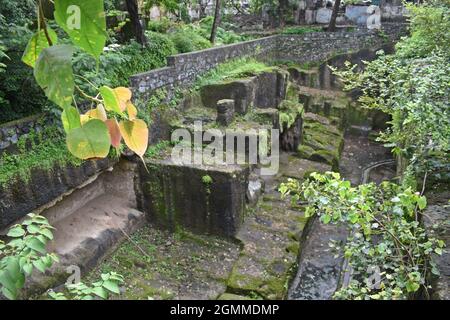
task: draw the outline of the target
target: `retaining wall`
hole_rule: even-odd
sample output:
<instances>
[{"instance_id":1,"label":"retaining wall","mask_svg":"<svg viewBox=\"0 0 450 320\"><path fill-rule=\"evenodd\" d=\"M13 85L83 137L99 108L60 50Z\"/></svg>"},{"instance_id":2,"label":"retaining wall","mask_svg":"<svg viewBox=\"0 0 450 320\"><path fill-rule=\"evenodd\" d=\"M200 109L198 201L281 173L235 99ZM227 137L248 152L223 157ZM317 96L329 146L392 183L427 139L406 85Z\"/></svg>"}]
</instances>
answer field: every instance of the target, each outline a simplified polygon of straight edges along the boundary
<instances>
[{"instance_id":1,"label":"retaining wall","mask_svg":"<svg viewBox=\"0 0 450 320\"><path fill-rule=\"evenodd\" d=\"M166 89L170 96L173 88L192 84L196 78L219 64L231 59L247 56L255 57L260 60L285 60L299 63L320 61L324 61L337 54L352 51L357 51L364 48L377 48L388 42L397 40L406 33L406 26L402 24L384 24L382 33L361 28L346 32L342 31L333 33L323 32L316 32L299 35L276 35L245 42L217 47L199 51L172 56L168 58L168 66L163 68L131 76L131 85L135 93L148 95L158 89Z\"/></svg>"}]
</instances>

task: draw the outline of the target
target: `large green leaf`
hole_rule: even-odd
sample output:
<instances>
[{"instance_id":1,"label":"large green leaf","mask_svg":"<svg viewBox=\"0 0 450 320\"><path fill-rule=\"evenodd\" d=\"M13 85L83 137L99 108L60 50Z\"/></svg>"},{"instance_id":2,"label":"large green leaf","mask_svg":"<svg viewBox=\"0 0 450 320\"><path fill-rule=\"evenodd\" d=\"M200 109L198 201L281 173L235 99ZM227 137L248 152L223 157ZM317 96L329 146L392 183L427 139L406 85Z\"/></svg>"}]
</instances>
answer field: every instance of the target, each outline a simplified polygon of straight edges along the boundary
<instances>
[{"instance_id":1,"label":"large green leaf","mask_svg":"<svg viewBox=\"0 0 450 320\"><path fill-rule=\"evenodd\" d=\"M36 237L34 238L35 237L31 238L26 242L27 247L28 247L42 254L45 254L46 252L46 248L45 243L41 241Z\"/></svg>"},{"instance_id":2,"label":"large green leaf","mask_svg":"<svg viewBox=\"0 0 450 320\"><path fill-rule=\"evenodd\" d=\"M42 50L50 46L47 38L43 29L41 29L33 35L29 41L22 57L22 61L33 68L34 68L36 62ZM57 34L51 29L47 27L47 32L50 39L54 46L58 41Z\"/></svg>"},{"instance_id":3,"label":"large green leaf","mask_svg":"<svg viewBox=\"0 0 450 320\"><path fill-rule=\"evenodd\" d=\"M55 0L55 12L54 14L56 22L67 32L74 44L76 44L90 54L97 58L101 55L107 39L106 26L106 21L104 9L103 0Z\"/></svg>"},{"instance_id":4,"label":"large green leaf","mask_svg":"<svg viewBox=\"0 0 450 320\"><path fill-rule=\"evenodd\" d=\"M118 294L120 293L119 285L116 282L108 280L103 283L103 287L110 291L111 292Z\"/></svg>"},{"instance_id":5,"label":"large green leaf","mask_svg":"<svg viewBox=\"0 0 450 320\"><path fill-rule=\"evenodd\" d=\"M4 296L11 300L15 299L17 294L17 290L15 282L15 280L10 276L9 272L5 269L6 270L0 271L0 287L2 288L2 292Z\"/></svg>"},{"instance_id":6,"label":"large green leaf","mask_svg":"<svg viewBox=\"0 0 450 320\"><path fill-rule=\"evenodd\" d=\"M68 148L71 153L78 158L82 159L99 158L103 158L108 155L111 144L107 126L103 121L96 119L92 119L79 128L74 129L69 132L66 139Z\"/></svg>"},{"instance_id":7,"label":"large green leaf","mask_svg":"<svg viewBox=\"0 0 450 320\"><path fill-rule=\"evenodd\" d=\"M21 225L15 225L17 226L12 227L9 231L7 235L8 237L12 237L16 238L21 237L25 234L25 232Z\"/></svg>"},{"instance_id":8,"label":"large green leaf","mask_svg":"<svg viewBox=\"0 0 450 320\"><path fill-rule=\"evenodd\" d=\"M74 80L72 66L72 61L73 47L69 45L58 45L43 49L35 65L34 74L37 82L44 91L47 97L58 105L64 108L70 106L74 90Z\"/></svg>"}]
</instances>

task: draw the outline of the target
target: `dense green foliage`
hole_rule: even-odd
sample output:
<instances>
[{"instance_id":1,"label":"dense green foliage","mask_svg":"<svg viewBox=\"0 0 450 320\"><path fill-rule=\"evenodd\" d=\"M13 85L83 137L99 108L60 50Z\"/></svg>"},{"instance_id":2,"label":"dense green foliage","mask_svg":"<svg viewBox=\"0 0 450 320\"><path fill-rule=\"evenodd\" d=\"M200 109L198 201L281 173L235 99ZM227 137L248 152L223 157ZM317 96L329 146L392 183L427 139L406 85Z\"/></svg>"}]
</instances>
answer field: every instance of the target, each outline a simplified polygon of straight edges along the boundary
<instances>
[{"instance_id":1,"label":"dense green foliage","mask_svg":"<svg viewBox=\"0 0 450 320\"><path fill-rule=\"evenodd\" d=\"M426 198L418 193L412 192L410 188L406 188L387 182L377 185L371 183L352 187L349 181L341 180L339 173L328 172L324 174L313 173L302 185L298 180L291 179L279 187L284 196L291 195L292 202L296 205L302 201L307 201L306 216L318 215L322 223L342 223L349 228L350 234L344 246L331 242L332 247L340 250L348 260L349 266L353 272L352 278L348 286L343 287L334 294L336 299L411 299L422 287L424 296L427 297L429 286L426 281L431 272L438 273L437 269L429 263L432 252L441 255L444 245L443 241L427 237L418 220L419 213L426 207Z\"/></svg>"},{"instance_id":2,"label":"dense green foliage","mask_svg":"<svg viewBox=\"0 0 450 320\"><path fill-rule=\"evenodd\" d=\"M19 297L27 276L31 276L34 270L44 273L48 269L56 262L60 261L56 254L47 252L47 243L53 239L53 227L50 225L45 217L30 213L22 224L16 224L9 229L7 235L11 240L6 243L0 240L0 292L7 298L12 300ZM114 272L110 272L101 275L101 279L89 286L81 282L66 285L68 293L50 291L49 295L52 299L59 300L90 300L95 298L106 299L112 294L120 294L119 286L123 281L123 276Z\"/></svg>"},{"instance_id":3,"label":"dense green foliage","mask_svg":"<svg viewBox=\"0 0 450 320\"><path fill-rule=\"evenodd\" d=\"M0 240L0 291L7 299L16 299L24 285L26 276L30 276L35 268L42 273L52 266L54 262L60 261L54 253L47 253L46 248L47 242L53 239L52 227L48 224L47 218L33 214L29 214L23 223L12 226L6 235L12 239L7 243Z\"/></svg>"},{"instance_id":4,"label":"dense green foliage","mask_svg":"<svg viewBox=\"0 0 450 320\"><path fill-rule=\"evenodd\" d=\"M82 282L79 282L71 284L66 284L66 292L55 292L51 289L48 293L50 297L55 300L83 300L104 299L108 299L111 294L120 294L119 285L123 283L123 277L119 274L114 272L110 272L101 274L101 278L97 281L89 285Z\"/></svg>"},{"instance_id":5,"label":"dense green foliage","mask_svg":"<svg viewBox=\"0 0 450 320\"><path fill-rule=\"evenodd\" d=\"M137 42L132 41L128 44L122 45L114 44L107 47L107 49L101 57L98 70L96 68L96 61L87 54L80 52L74 58L74 73L80 76L76 80L77 84L84 90L92 94L94 93L95 87L99 87L105 85L112 87L123 86L127 86L131 75L151 70L157 68L165 66L167 57L177 52L172 42L165 36L161 34L153 32L148 32L147 36L149 40L148 45L144 48L140 46ZM85 82L83 78L88 79L94 86Z\"/></svg>"},{"instance_id":6,"label":"dense green foliage","mask_svg":"<svg viewBox=\"0 0 450 320\"><path fill-rule=\"evenodd\" d=\"M163 19L159 21L150 21L148 26L150 30L157 32L165 33L174 44L175 47L179 53L184 53L208 48L213 45L209 42L213 20L212 17L207 17L197 22L188 24L173 22L167 19ZM229 44L250 39L247 37L239 35L232 31L226 30L222 27L218 27L217 32L215 45Z\"/></svg>"},{"instance_id":7,"label":"dense green foliage","mask_svg":"<svg viewBox=\"0 0 450 320\"><path fill-rule=\"evenodd\" d=\"M169 38L173 43L179 53L185 53L204 49L208 48L212 46L210 42L202 36L196 32L190 25L184 26L178 28L174 31L169 34Z\"/></svg>"},{"instance_id":8,"label":"dense green foliage","mask_svg":"<svg viewBox=\"0 0 450 320\"><path fill-rule=\"evenodd\" d=\"M240 58L219 65L215 68L198 78L193 87L196 89L206 85L223 81L227 80L231 80L248 76L251 76L264 71L268 71L273 68L253 58Z\"/></svg>"},{"instance_id":9,"label":"dense green foliage","mask_svg":"<svg viewBox=\"0 0 450 320\"><path fill-rule=\"evenodd\" d=\"M448 181L450 174L449 154L450 150L450 109L448 103L450 99L450 62L449 33L445 31L450 29L450 7L443 4L436 6L432 5L414 6L408 6L411 13L411 35L397 44L395 55L386 55L380 52L377 59L367 64L365 71L357 74L354 67L348 65L346 70L336 72L344 79L347 89L359 88L362 92L360 99L364 107L379 109L392 116L391 126L381 137L381 141L385 142L399 156L408 160L404 180L406 184L415 185L416 178L426 174L430 177Z\"/></svg>"},{"instance_id":10,"label":"dense green foliage","mask_svg":"<svg viewBox=\"0 0 450 320\"><path fill-rule=\"evenodd\" d=\"M35 18L35 2L31 0L20 1L0 0L0 33L1 37L0 62L5 63L4 72L0 72L0 123L6 122L37 113L48 103L46 98L37 85L33 77L33 71L20 61L28 40L32 34L30 28ZM10 58L5 58L5 54Z\"/></svg>"}]
</instances>

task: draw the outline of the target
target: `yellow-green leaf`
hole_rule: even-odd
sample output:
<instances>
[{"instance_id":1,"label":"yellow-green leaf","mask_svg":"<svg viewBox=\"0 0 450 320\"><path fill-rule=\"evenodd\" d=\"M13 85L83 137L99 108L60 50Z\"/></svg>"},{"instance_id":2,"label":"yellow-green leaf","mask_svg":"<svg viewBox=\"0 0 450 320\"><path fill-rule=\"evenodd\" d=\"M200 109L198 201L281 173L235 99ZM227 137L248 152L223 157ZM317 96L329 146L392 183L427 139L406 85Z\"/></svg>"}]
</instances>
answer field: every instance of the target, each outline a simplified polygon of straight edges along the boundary
<instances>
[{"instance_id":1,"label":"yellow-green leaf","mask_svg":"<svg viewBox=\"0 0 450 320\"><path fill-rule=\"evenodd\" d=\"M102 104L99 104L97 107L86 112L83 116L82 123L86 122L92 119L96 119L104 121L108 120L107 119L107 115L105 110Z\"/></svg>"},{"instance_id":2,"label":"yellow-green leaf","mask_svg":"<svg viewBox=\"0 0 450 320\"><path fill-rule=\"evenodd\" d=\"M137 119L132 121L125 120L120 122L119 125L120 131L122 135L127 146L134 152L141 157L144 155L147 149L148 141L148 129L146 124L142 119Z\"/></svg>"},{"instance_id":3,"label":"yellow-green leaf","mask_svg":"<svg viewBox=\"0 0 450 320\"><path fill-rule=\"evenodd\" d=\"M129 120L135 120L137 116L138 110L137 112L137 108L130 102L127 102L126 104L126 108L128 115Z\"/></svg>"},{"instance_id":4,"label":"yellow-green leaf","mask_svg":"<svg viewBox=\"0 0 450 320\"><path fill-rule=\"evenodd\" d=\"M50 46L44 30L42 29L33 35L29 41L22 57L22 61L26 64L34 68L36 62L42 50ZM51 28L47 28L47 33L52 43L52 46L56 44L58 40L57 35Z\"/></svg>"},{"instance_id":5,"label":"yellow-green leaf","mask_svg":"<svg viewBox=\"0 0 450 320\"><path fill-rule=\"evenodd\" d=\"M120 101L115 91L109 87L106 86L102 86L99 90L102 96L106 110L115 112L122 115L122 111L120 105Z\"/></svg>"},{"instance_id":6,"label":"yellow-green leaf","mask_svg":"<svg viewBox=\"0 0 450 320\"><path fill-rule=\"evenodd\" d=\"M79 128L70 131L67 135L66 141L69 151L76 157L81 159L104 158L108 155L111 144L107 126L103 121L96 119L92 119Z\"/></svg>"},{"instance_id":7,"label":"yellow-green leaf","mask_svg":"<svg viewBox=\"0 0 450 320\"><path fill-rule=\"evenodd\" d=\"M427 205L427 201L425 196L421 196L417 201L418 206L420 210L423 210L426 206Z\"/></svg>"},{"instance_id":8,"label":"yellow-green leaf","mask_svg":"<svg viewBox=\"0 0 450 320\"><path fill-rule=\"evenodd\" d=\"M63 111L61 116L64 129L66 133L67 133L74 129L81 127L80 116L80 115L77 109L71 106L69 107L65 107Z\"/></svg>"},{"instance_id":9,"label":"yellow-green leaf","mask_svg":"<svg viewBox=\"0 0 450 320\"><path fill-rule=\"evenodd\" d=\"M122 101L126 102L131 100L132 94L131 90L129 88L125 87L118 87L114 89L114 90L121 101Z\"/></svg>"},{"instance_id":10,"label":"yellow-green leaf","mask_svg":"<svg viewBox=\"0 0 450 320\"><path fill-rule=\"evenodd\" d=\"M72 61L73 47L69 45L56 45L43 49L36 62L34 70L34 75L36 80L40 87L44 90L47 97L61 107L65 108L71 105L75 86L72 67Z\"/></svg>"}]
</instances>

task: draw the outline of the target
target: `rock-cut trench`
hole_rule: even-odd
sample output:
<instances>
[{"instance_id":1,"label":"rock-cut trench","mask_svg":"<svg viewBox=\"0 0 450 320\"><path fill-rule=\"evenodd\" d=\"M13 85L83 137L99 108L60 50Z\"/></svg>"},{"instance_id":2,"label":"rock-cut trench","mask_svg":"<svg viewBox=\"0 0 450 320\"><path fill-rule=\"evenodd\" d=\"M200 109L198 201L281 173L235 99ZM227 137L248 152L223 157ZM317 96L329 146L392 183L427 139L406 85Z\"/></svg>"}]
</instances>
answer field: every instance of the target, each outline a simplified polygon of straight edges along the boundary
<instances>
[{"instance_id":1,"label":"rock-cut trench","mask_svg":"<svg viewBox=\"0 0 450 320\"><path fill-rule=\"evenodd\" d=\"M56 228L55 237L48 248L61 256L61 262L44 275L36 274L26 283L27 294L39 296L51 287L56 288L66 281L68 267L79 266L85 281L94 281L102 272L117 271L125 277L120 299L329 299L344 280L343 259L334 257L327 245L331 239L345 241L348 232L340 227L323 225L313 218L308 219L301 210L280 196L277 186L289 178L304 179L309 173L339 170L344 178L355 184L370 181L378 182L395 177L390 151L374 141L373 134L385 124L381 116L359 109L355 102L341 91L337 80L326 67L327 63L342 63L349 55L325 62L322 66L303 69L298 66L280 66L268 71L225 83L209 84L185 99L181 110L165 125L171 130L182 128L191 130L195 120L202 120L206 128L280 128L279 114L290 110L290 106L304 108L288 127L284 127L280 139L280 164L278 173L271 176L261 175L261 167L250 165L181 165L173 163L164 151L158 156L146 159L146 167L132 159L123 159L117 163L110 163L79 188L67 192L60 198L40 210ZM240 114L228 114L228 106ZM357 53L349 58L359 59Z\"/></svg>"}]
</instances>

